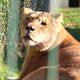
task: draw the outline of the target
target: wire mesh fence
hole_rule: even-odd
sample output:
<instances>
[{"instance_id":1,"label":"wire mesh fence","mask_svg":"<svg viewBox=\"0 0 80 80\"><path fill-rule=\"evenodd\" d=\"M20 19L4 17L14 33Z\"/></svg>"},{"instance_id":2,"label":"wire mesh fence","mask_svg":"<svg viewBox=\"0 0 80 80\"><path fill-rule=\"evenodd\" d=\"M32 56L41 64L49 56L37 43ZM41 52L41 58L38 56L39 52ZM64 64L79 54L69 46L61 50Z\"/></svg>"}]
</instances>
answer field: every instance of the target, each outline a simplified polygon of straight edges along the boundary
<instances>
[{"instance_id":1,"label":"wire mesh fence","mask_svg":"<svg viewBox=\"0 0 80 80\"><path fill-rule=\"evenodd\" d=\"M6 24L6 15L5 10L1 5L0 10L0 54L3 50L4 46L6 42L7 29Z\"/></svg>"},{"instance_id":2,"label":"wire mesh fence","mask_svg":"<svg viewBox=\"0 0 80 80\"><path fill-rule=\"evenodd\" d=\"M12 77L7 77L7 73L8 69L7 66L8 66L6 62L6 58L7 50L6 48L8 44L7 40L8 36L7 38L8 34L8 27L9 29L8 24L8 20L9 16L8 11L8 7L10 2L9 1L11 0L0 0L0 80L6 80L6 77L11 80L10 78ZM24 7L32 8L34 10L49 11L49 0L20 0L21 4L20 2L21 8ZM23 63L23 58L20 58L20 55L17 55L19 60L18 61L18 65L17 63L18 67L17 68L18 70L21 69L22 61ZM16 73L19 74L19 71L15 71L14 73L10 71L8 73L12 75L14 74L15 77ZM20 47L19 51L20 52L22 52L19 54L24 55L24 51L25 52L23 49L22 51ZM71 18L70 21L72 18L73 16L74 19L75 17L74 18L73 15L73 14L72 14L72 17L70 16L71 17L68 16L69 18L66 18L69 20L65 20L68 21L70 20L68 19ZM80 23L79 20L75 19L76 22L77 20L79 24ZM65 10L66 14L67 15L68 10ZM25 48L24 45L23 47L21 43L21 45L22 47ZM80 10L80 9L79 9L78 14ZM52 9L54 9L53 6ZM12 31L13 33L13 28ZM79 39L80 41L80 36ZM14 58L13 55L12 57ZM73 13L73 12L73 9L72 12ZM14 18L14 15L13 16ZM80 29L79 30L80 32ZM74 34L74 31L73 32Z\"/></svg>"},{"instance_id":3,"label":"wire mesh fence","mask_svg":"<svg viewBox=\"0 0 80 80\"><path fill-rule=\"evenodd\" d=\"M7 24L8 18L8 14L7 9L9 1L7 0L1 0L0 3L0 53L2 53L6 44L7 44L7 40L6 42L7 38L7 32L8 28ZM29 7L30 9L31 5L31 0L25 0L24 2L24 6L27 7ZM23 5L22 4L22 6L23 6Z\"/></svg>"},{"instance_id":4,"label":"wire mesh fence","mask_svg":"<svg viewBox=\"0 0 80 80\"><path fill-rule=\"evenodd\" d=\"M6 39L7 41L7 1L5 0L4 1L2 0L0 2L0 80L5 80L6 73L5 75L6 71L6 66L4 58L5 46L7 44Z\"/></svg>"},{"instance_id":5,"label":"wire mesh fence","mask_svg":"<svg viewBox=\"0 0 80 80\"><path fill-rule=\"evenodd\" d=\"M1 0L0 3L0 80L6 80L7 74L6 70L7 71L8 71L6 66L8 66L6 62L7 57L6 59L7 50L8 42L7 40L9 39L7 39L8 37L8 27L9 29L8 24L9 14L8 13L8 9L10 1L11 0ZM39 0L41 1L35 0L21 0L21 4L20 4L22 9L22 7L25 7L32 8L34 10L41 10L48 11L48 6L47 8L48 3L47 0L46 1L46 3L45 0ZM20 64L18 64L18 68L19 68L22 63ZM13 73L9 71L9 74L13 74ZM43 7L41 7L45 4L47 4ZM17 63L19 63L23 60L21 60ZM22 53L25 51L21 52Z\"/></svg>"},{"instance_id":6,"label":"wire mesh fence","mask_svg":"<svg viewBox=\"0 0 80 80\"><path fill-rule=\"evenodd\" d=\"M10 71L8 71L9 69L7 68L9 68L7 64L7 60L6 62L7 56L6 57L7 53L7 46L9 45L8 40L8 29L9 29L8 25L9 17L12 16L8 14L9 9L8 11L10 4L10 0L1 0L0 3L0 80L6 80L6 78L9 78L11 80L10 78L12 77L8 77L8 73L11 75L16 76L14 75L18 74L18 71L15 71L14 73ZM22 0L24 1L21 0L21 5L20 3L21 7L21 8L25 6L26 7L31 8L31 2L32 4L31 0ZM21 64L21 61L23 60L18 59L20 60L18 65L17 69L18 68L19 70L20 65L19 64Z\"/></svg>"}]
</instances>

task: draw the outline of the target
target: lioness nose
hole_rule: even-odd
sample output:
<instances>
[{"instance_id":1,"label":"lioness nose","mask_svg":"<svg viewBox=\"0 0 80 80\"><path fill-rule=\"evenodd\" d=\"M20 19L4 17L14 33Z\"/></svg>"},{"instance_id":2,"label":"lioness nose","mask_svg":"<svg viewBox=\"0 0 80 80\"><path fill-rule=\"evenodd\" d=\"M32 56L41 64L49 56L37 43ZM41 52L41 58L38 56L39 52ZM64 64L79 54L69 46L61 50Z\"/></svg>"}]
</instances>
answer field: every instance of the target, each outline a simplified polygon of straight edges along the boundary
<instances>
[{"instance_id":1,"label":"lioness nose","mask_svg":"<svg viewBox=\"0 0 80 80\"><path fill-rule=\"evenodd\" d=\"M34 31L36 29L32 26L29 26L29 24L26 28L27 30Z\"/></svg>"}]
</instances>

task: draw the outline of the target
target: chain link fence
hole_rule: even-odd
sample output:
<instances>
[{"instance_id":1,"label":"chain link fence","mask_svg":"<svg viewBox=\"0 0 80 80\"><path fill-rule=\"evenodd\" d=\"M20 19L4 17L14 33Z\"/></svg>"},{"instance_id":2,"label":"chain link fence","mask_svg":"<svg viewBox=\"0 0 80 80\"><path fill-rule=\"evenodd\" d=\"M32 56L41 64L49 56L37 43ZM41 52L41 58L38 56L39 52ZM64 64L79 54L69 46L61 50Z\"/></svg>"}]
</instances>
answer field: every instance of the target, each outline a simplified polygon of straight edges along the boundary
<instances>
[{"instance_id":1,"label":"chain link fence","mask_svg":"<svg viewBox=\"0 0 80 80\"><path fill-rule=\"evenodd\" d=\"M0 53L2 53L4 49L5 45L7 42L6 43L7 31L7 3L3 1L4 2L0 3Z\"/></svg>"},{"instance_id":2,"label":"chain link fence","mask_svg":"<svg viewBox=\"0 0 80 80\"><path fill-rule=\"evenodd\" d=\"M7 32L8 28L7 24L8 18L8 12L7 8L8 6L9 0L1 0L0 3L0 53L4 53L5 47L7 43ZM41 10L48 11L49 5L48 7L49 2L48 4L49 0L44 1L46 0L21 0L21 4L19 4L23 7L24 6L25 7L32 8L34 10Z\"/></svg>"},{"instance_id":3,"label":"chain link fence","mask_svg":"<svg viewBox=\"0 0 80 80\"><path fill-rule=\"evenodd\" d=\"M6 71L5 67L6 68L5 64L6 62L4 64L4 59L6 61L5 57L4 56L6 55L7 51L6 47L7 47L8 42L7 41L8 29L8 25L7 27L8 23L7 25L8 21L8 6L9 0L0 0L0 80L5 80L5 78L3 78L7 75L5 75L6 73L5 69ZM24 7L32 8L34 10L41 10L48 11L48 7L47 9L46 6L49 4L47 3L46 5L47 0L45 3L45 0L21 0L21 5L20 3L21 7L25 6ZM44 7L41 6L45 5L45 7ZM19 61L20 63L22 60L20 62L20 58ZM19 64L18 69L20 66ZM22 63L21 64L22 66Z\"/></svg>"},{"instance_id":4,"label":"chain link fence","mask_svg":"<svg viewBox=\"0 0 80 80\"><path fill-rule=\"evenodd\" d=\"M7 10L8 2L10 1L6 0L1 0L0 3L0 53L2 53L7 42L6 43L7 36L7 32L8 26L7 28L8 15ZM49 0L44 1L46 0L23 0L24 2L25 3L21 6L29 7L27 8L32 8L34 10L41 10L48 11L48 7L46 6L48 6L48 2ZM37 7L36 8L36 6L37 6Z\"/></svg>"},{"instance_id":5,"label":"chain link fence","mask_svg":"<svg viewBox=\"0 0 80 80\"><path fill-rule=\"evenodd\" d=\"M6 0L1 0L0 3L0 53L4 53L4 49L6 44L7 44L7 32L8 26L7 28L8 15L7 9L8 3L10 1ZM24 6L27 7L31 8L31 0L24 0ZM22 4L22 6L23 6L23 5Z\"/></svg>"}]
</instances>

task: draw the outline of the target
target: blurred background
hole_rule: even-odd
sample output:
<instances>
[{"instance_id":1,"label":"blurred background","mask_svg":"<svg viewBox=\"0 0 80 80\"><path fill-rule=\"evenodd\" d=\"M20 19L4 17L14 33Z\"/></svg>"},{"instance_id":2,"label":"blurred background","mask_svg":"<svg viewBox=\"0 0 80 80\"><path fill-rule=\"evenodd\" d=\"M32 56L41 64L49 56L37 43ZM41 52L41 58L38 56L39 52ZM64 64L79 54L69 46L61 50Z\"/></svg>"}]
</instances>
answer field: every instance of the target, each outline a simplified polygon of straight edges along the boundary
<instances>
[{"instance_id":1,"label":"blurred background","mask_svg":"<svg viewBox=\"0 0 80 80\"><path fill-rule=\"evenodd\" d=\"M63 25L66 29L67 30L79 41L80 41L80 0L0 0L0 80L8 80L9 78L14 79L18 77L20 72L21 67L24 59L24 57L19 55L18 53L24 54L25 50L26 49L22 50L21 50L16 47L18 47L19 35L19 25L20 15L22 11L22 7L26 7L31 8L35 11L37 10L46 11L50 12L52 14L63 13L64 18L64 22Z\"/></svg>"}]
</instances>

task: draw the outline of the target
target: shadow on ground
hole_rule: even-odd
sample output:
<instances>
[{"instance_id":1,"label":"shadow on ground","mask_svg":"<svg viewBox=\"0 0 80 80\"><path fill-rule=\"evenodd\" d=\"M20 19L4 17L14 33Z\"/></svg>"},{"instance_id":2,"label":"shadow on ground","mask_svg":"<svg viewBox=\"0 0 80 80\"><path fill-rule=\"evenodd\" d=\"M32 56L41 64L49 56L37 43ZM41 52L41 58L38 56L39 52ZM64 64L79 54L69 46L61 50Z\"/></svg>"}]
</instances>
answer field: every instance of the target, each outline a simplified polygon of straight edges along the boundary
<instances>
[{"instance_id":1,"label":"shadow on ground","mask_svg":"<svg viewBox=\"0 0 80 80\"><path fill-rule=\"evenodd\" d=\"M75 29L70 28L66 28L66 29L70 34L71 32L71 35L75 37L79 42L80 40L80 28L73 28Z\"/></svg>"}]
</instances>

